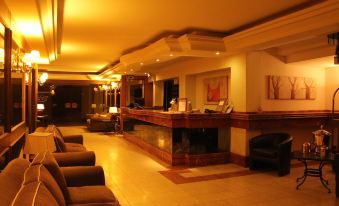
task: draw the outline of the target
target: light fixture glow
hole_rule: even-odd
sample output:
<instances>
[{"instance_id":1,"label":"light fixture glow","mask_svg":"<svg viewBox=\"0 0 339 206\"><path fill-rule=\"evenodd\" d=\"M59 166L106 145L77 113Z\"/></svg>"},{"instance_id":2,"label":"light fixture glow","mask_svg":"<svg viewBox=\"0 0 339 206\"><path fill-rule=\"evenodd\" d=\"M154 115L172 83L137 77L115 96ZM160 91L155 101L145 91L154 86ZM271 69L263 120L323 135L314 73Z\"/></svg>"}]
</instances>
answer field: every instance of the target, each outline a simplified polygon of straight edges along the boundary
<instances>
[{"instance_id":1,"label":"light fixture glow","mask_svg":"<svg viewBox=\"0 0 339 206\"><path fill-rule=\"evenodd\" d=\"M45 109L44 104L40 103L38 103L37 106L37 110L42 111Z\"/></svg>"},{"instance_id":2,"label":"light fixture glow","mask_svg":"<svg viewBox=\"0 0 339 206\"><path fill-rule=\"evenodd\" d=\"M139 64L142 66L145 64L142 62Z\"/></svg>"},{"instance_id":3,"label":"light fixture glow","mask_svg":"<svg viewBox=\"0 0 339 206\"><path fill-rule=\"evenodd\" d=\"M161 59L156 59L156 62L159 62L160 60Z\"/></svg>"},{"instance_id":4,"label":"light fixture glow","mask_svg":"<svg viewBox=\"0 0 339 206\"><path fill-rule=\"evenodd\" d=\"M109 113L118 113L118 111L117 107L109 107Z\"/></svg>"},{"instance_id":5,"label":"light fixture glow","mask_svg":"<svg viewBox=\"0 0 339 206\"><path fill-rule=\"evenodd\" d=\"M4 62L4 49L0 48L0 62Z\"/></svg>"},{"instance_id":6,"label":"light fixture glow","mask_svg":"<svg viewBox=\"0 0 339 206\"><path fill-rule=\"evenodd\" d=\"M220 55L220 52L218 51L214 54L219 55Z\"/></svg>"},{"instance_id":7,"label":"light fixture glow","mask_svg":"<svg viewBox=\"0 0 339 206\"><path fill-rule=\"evenodd\" d=\"M169 56L173 57L171 56L173 56L172 52Z\"/></svg>"}]
</instances>

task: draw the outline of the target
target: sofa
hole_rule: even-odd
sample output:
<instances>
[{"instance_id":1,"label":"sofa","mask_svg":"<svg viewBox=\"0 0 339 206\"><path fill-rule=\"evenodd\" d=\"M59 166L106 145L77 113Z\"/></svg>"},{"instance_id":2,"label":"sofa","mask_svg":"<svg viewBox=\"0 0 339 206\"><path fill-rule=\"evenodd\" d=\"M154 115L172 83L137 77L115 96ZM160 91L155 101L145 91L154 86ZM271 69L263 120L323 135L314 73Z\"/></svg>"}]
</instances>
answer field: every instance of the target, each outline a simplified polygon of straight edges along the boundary
<instances>
[{"instance_id":1,"label":"sofa","mask_svg":"<svg viewBox=\"0 0 339 206\"><path fill-rule=\"evenodd\" d=\"M57 150L57 152L82 152L86 151L86 149L83 145L83 136L81 135L64 136L61 132L59 128L58 128L54 125L49 125L45 128L43 127L39 127L34 131L38 132L42 132L53 133L56 146Z\"/></svg>"},{"instance_id":2,"label":"sofa","mask_svg":"<svg viewBox=\"0 0 339 206\"><path fill-rule=\"evenodd\" d=\"M105 182L104 173L101 167L97 166L67 167L63 168L58 165L52 154L48 152L44 152L37 155L30 164L26 159L19 158L12 160L0 174L0 206L5 206L9 205L18 206L30 205L41 206L64 206L68 205L79 206L94 206L105 205L118 206L119 203L110 189L105 186Z\"/></svg>"},{"instance_id":3,"label":"sofa","mask_svg":"<svg viewBox=\"0 0 339 206\"><path fill-rule=\"evenodd\" d=\"M89 131L94 132L109 132L114 131L116 130L116 126L118 123L118 118L119 118L118 114L106 113L99 114L95 113L97 114L89 115L87 118L87 127Z\"/></svg>"}]
</instances>

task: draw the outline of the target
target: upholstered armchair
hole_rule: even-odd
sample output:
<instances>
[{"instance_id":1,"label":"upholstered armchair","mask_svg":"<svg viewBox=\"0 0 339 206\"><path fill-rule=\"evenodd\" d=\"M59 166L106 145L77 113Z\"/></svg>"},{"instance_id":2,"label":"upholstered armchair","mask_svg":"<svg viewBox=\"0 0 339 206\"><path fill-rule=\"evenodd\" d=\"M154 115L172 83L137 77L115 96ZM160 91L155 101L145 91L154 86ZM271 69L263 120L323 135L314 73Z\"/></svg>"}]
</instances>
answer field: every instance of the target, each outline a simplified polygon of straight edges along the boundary
<instances>
[{"instance_id":1,"label":"upholstered armchair","mask_svg":"<svg viewBox=\"0 0 339 206\"><path fill-rule=\"evenodd\" d=\"M285 133L271 133L267 134L263 134L252 138L249 142L249 164L251 171L259 166L257 165L268 164L273 165L277 167L278 172L278 176L282 176L286 175L290 173L291 148L293 138L289 134Z\"/></svg>"}]
</instances>

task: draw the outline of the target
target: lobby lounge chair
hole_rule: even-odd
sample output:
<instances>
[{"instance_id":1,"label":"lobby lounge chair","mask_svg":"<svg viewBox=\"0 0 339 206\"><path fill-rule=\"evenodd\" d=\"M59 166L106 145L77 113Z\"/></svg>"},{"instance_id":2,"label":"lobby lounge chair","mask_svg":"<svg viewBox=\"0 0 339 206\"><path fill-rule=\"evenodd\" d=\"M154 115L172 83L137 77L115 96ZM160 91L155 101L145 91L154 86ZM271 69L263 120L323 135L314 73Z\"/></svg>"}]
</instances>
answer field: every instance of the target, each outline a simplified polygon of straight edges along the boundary
<instances>
[{"instance_id":1,"label":"lobby lounge chair","mask_svg":"<svg viewBox=\"0 0 339 206\"><path fill-rule=\"evenodd\" d=\"M251 170L252 170L258 167L258 165L267 164L276 166L278 171L278 176L282 176L286 175L290 173L291 148L293 138L289 134L285 133L271 133L267 134L263 134L252 138L249 142L249 166Z\"/></svg>"}]
</instances>

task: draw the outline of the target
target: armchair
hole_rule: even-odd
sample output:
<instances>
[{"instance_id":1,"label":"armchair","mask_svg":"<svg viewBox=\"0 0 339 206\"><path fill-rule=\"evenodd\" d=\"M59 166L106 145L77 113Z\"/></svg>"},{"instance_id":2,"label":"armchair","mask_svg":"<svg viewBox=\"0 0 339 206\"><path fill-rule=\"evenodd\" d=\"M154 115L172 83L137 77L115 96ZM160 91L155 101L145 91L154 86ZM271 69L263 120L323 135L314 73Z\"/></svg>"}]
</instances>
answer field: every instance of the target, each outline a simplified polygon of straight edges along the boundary
<instances>
[{"instance_id":1,"label":"armchair","mask_svg":"<svg viewBox=\"0 0 339 206\"><path fill-rule=\"evenodd\" d=\"M252 138L249 142L249 166L251 170L255 169L260 163L265 163L276 166L278 171L278 176L283 176L289 174L290 170L291 150L292 142L293 138L289 134L285 133L271 133L267 134L263 134Z\"/></svg>"}]
</instances>

